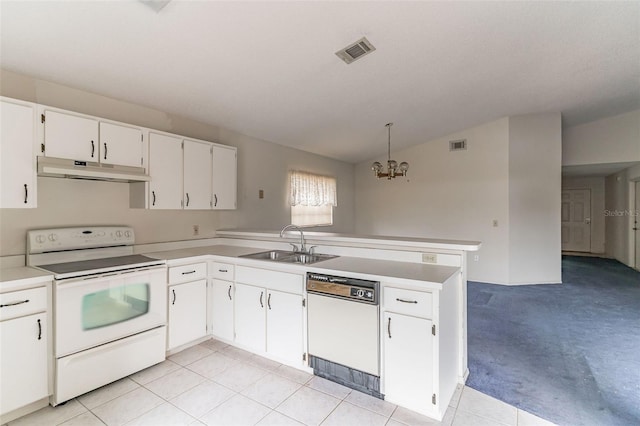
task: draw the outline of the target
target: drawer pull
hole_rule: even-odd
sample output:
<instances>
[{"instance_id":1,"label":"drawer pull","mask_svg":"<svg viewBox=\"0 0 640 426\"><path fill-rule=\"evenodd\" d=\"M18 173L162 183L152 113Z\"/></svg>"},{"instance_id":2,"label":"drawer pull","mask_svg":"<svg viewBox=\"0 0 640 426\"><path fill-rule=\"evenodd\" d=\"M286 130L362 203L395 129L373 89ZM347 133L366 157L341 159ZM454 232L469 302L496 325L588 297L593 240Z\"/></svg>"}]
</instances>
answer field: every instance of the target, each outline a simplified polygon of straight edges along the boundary
<instances>
[{"instance_id":1,"label":"drawer pull","mask_svg":"<svg viewBox=\"0 0 640 426\"><path fill-rule=\"evenodd\" d=\"M231 294L232 286L230 285L228 289L228 294L229 300L232 300Z\"/></svg>"},{"instance_id":2,"label":"drawer pull","mask_svg":"<svg viewBox=\"0 0 640 426\"><path fill-rule=\"evenodd\" d=\"M417 304L418 302L419 301L413 300L408 300L397 298L396 297L396 301L404 303L408 303Z\"/></svg>"},{"instance_id":3,"label":"drawer pull","mask_svg":"<svg viewBox=\"0 0 640 426\"><path fill-rule=\"evenodd\" d=\"M37 320L38 328L38 340L41 340L42 336L42 329L41 320L39 319Z\"/></svg>"},{"instance_id":4,"label":"drawer pull","mask_svg":"<svg viewBox=\"0 0 640 426\"><path fill-rule=\"evenodd\" d=\"M1 303L0 308L5 307L9 307L18 305L22 304L27 303L29 302L29 298L25 300L19 301L7 303L8 304L2 304Z\"/></svg>"},{"instance_id":5,"label":"drawer pull","mask_svg":"<svg viewBox=\"0 0 640 426\"><path fill-rule=\"evenodd\" d=\"M219 272L223 273L227 273L229 271L226 269L219 269Z\"/></svg>"},{"instance_id":6,"label":"drawer pull","mask_svg":"<svg viewBox=\"0 0 640 426\"><path fill-rule=\"evenodd\" d=\"M192 274L196 272L196 270L194 270L190 271L182 272L182 275Z\"/></svg>"},{"instance_id":7,"label":"drawer pull","mask_svg":"<svg viewBox=\"0 0 640 426\"><path fill-rule=\"evenodd\" d=\"M393 337L391 335L391 317L389 317L388 320L388 336L389 338Z\"/></svg>"}]
</instances>

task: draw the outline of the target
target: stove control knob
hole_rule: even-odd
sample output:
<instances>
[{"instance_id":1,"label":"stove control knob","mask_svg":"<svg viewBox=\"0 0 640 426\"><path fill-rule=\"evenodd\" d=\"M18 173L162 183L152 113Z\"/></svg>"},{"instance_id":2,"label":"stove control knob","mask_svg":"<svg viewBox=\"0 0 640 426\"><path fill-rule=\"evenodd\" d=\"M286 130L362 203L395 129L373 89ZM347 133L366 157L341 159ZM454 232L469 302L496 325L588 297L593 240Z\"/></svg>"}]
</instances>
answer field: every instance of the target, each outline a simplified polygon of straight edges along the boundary
<instances>
[{"instance_id":1,"label":"stove control knob","mask_svg":"<svg viewBox=\"0 0 640 426\"><path fill-rule=\"evenodd\" d=\"M46 240L45 236L41 234L36 236L36 242L41 244L45 242Z\"/></svg>"},{"instance_id":2,"label":"stove control knob","mask_svg":"<svg viewBox=\"0 0 640 426\"><path fill-rule=\"evenodd\" d=\"M53 233L48 235L48 239L53 242L57 241L58 237L57 234L56 234Z\"/></svg>"},{"instance_id":3,"label":"stove control knob","mask_svg":"<svg viewBox=\"0 0 640 426\"><path fill-rule=\"evenodd\" d=\"M116 236L117 238L121 238L122 236L122 231L118 230L117 232L116 230Z\"/></svg>"},{"instance_id":4,"label":"stove control knob","mask_svg":"<svg viewBox=\"0 0 640 426\"><path fill-rule=\"evenodd\" d=\"M131 236L131 232L129 231L125 231L124 235L126 236L124 237L130 238Z\"/></svg>"}]
</instances>

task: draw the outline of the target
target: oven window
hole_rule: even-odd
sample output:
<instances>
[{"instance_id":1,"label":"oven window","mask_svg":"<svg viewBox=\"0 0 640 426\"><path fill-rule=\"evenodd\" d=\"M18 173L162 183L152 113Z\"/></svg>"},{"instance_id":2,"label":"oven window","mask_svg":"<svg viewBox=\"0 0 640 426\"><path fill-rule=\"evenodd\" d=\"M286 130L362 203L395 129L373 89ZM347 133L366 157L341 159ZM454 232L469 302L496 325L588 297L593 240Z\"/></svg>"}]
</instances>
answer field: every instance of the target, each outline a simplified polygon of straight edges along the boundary
<instances>
[{"instance_id":1,"label":"oven window","mask_svg":"<svg viewBox=\"0 0 640 426\"><path fill-rule=\"evenodd\" d=\"M149 284L131 284L119 286L85 295L82 302L82 326L84 330L89 330L127 321L147 313L149 309Z\"/></svg>"}]
</instances>

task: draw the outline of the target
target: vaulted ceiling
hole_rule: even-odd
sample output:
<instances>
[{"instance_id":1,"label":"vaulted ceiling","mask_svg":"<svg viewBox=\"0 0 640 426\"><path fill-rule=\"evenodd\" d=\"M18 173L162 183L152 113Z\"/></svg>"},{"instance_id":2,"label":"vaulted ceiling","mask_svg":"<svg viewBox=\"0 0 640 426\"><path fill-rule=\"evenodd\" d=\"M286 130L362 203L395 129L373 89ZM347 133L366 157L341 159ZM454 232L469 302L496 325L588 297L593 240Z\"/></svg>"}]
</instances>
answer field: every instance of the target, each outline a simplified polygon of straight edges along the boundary
<instances>
[{"instance_id":1,"label":"vaulted ceiling","mask_svg":"<svg viewBox=\"0 0 640 426\"><path fill-rule=\"evenodd\" d=\"M0 60L2 68L154 108L234 130L247 135L350 162L364 161L386 154L386 122L393 122L392 150L416 144L507 115L554 111L562 112L565 127L640 108L640 2L285 2L172 1L158 12L139 1L80 2L52 1L4 1L0 2L1 28ZM333 53L366 35L376 51L347 66Z\"/></svg>"}]
</instances>

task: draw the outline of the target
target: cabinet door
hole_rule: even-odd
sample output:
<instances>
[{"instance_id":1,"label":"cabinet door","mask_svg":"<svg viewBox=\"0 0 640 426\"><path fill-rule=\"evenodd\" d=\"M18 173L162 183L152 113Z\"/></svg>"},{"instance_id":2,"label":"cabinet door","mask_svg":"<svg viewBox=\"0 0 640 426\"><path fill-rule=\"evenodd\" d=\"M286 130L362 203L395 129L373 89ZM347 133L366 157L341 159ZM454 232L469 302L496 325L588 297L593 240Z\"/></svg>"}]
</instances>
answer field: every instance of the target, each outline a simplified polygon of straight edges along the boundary
<instances>
[{"instance_id":1,"label":"cabinet door","mask_svg":"<svg viewBox=\"0 0 640 426\"><path fill-rule=\"evenodd\" d=\"M104 164L109 164L136 167L142 167L142 132L140 128L128 127L109 123L99 122L100 138L100 162Z\"/></svg>"},{"instance_id":2,"label":"cabinet door","mask_svg":"<svg viewBox=\"0 0 640 426\"><path fill-rule=\"evenodd\" d=\"M47 339L47 313L41 313L1 322L0 331L0 386L3 390L0 394L0 414L4 414L48 396Z\"/></svg>"},{"instance_id":3,"label":"cabinet door","mask_svg":"<svg viewBox=\"0 0 640 426\"><path fill-rule=\"evenodd\" d=\"M212 198L211 191L211 144L185 140L184 145L184 209L211 209L211 202Z\"/></svg>"},{"instance_id":4,"label":"cabinet door","mask_svg":"<svg viewBox=\"0 0 640 426\"><path fill-rule=\"evenodd\" d=\"M233 148L224 148L217 145L213 147L213 170L212 177L213 209L236 209L237 205L237 150Z\"/></svg>"},{"instance_id":5,"label":"cabinet door","mask_svg":"<svg viewBox=\"0 0 640 426\"><path fill-rule=\"evenodd\" d=\"M267 332L266 336L267 348L267 352L276 357L295 363L302 363L302 357L304 352L303 337L303 319L302 296L270 290L267 294Z\"/></svg>"},{"instance_id":6,"label":"cabinet door","mask_svg":"<svg viewBox=\"0 0 640 426\"><path fill-rule=\"evenodd\" d=\"M32 106L1 100L0 108L0 208L36 208L36 175L34 151L34 110Z\"/></svg>"},{"instance_id":7,"label":"cabinet door","mask_svg":"<svg viewBox=\"0 0 640 426\"><path fill-rule=\"evenodd\" d=\"M182 143L181 139L169 136L154 133L150 133L149 164L149 174L151 178L149 185L149 209L182 209L182 184L183 180L182 155Z\"/></svg>"},{"instance_id":8,"label":"cabinet door","mask_svg":"<svg viewBox=\"0 0 640 426\"><path fill-rule=\"evenodd\" d=\"M433 348L432 321L393 313L385 312L384 319L384 389L385 399L411 409L425 412L425 406L431 406L433 390Z\"/></svg>"},{"instance_id":9,"label":"cabinet door","mask_svg":"<svg viewBox=\"0 0 640 426\"><path fill-rule=\"evenodd\" d=\"M207 334L206 325L207 320L206 315L206 280L199 280L192 282L171 286L169 288L168 302L169 304L168 349L172 349L195 340Z\"/></svg>"},{"instance_id":10,"label":"cabinet door","mask_svg":"<svg viewBox=\"0 0 640 426\"><path fill-rule=\"evenodd\" d=\"M47 110L45 114L44 136L45 140L45 155L49 157L63 158L84 161L99 162L99 134L98 121L93 119Z\"/></svg>"},{"instance_id":11,"label":"cabinet door","mask_svg":"<svg viewBox=\"0 0 640 426\"><path fill-rule=\"evenodd\" d=\"M266 302L266 292L264 288L235 283L235 303L234 307L235 317L235 341L239 344L249 348L257 352L265 352L266 326L265 308Z\"/></svg>"},{"instance_id":12,"label":"cabinet door","mask_svg":"<svg viewBox=\"0 0 640 426\"><path fill-rule=\"evenodd\" d=\"M212 320L212 332L213 336L230 341L234 340L234 313L233 306L234 290L233 282L214 279L212 281L212 306L211 310Z\"/></svg>"}]
</instances>

